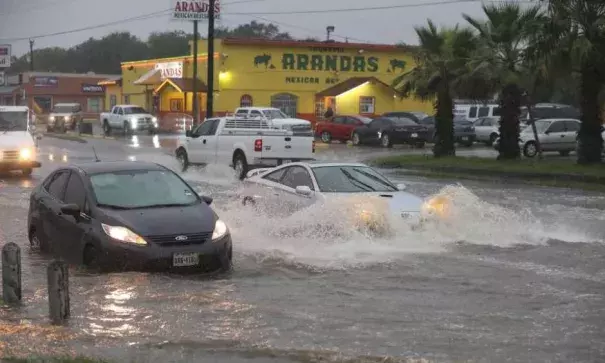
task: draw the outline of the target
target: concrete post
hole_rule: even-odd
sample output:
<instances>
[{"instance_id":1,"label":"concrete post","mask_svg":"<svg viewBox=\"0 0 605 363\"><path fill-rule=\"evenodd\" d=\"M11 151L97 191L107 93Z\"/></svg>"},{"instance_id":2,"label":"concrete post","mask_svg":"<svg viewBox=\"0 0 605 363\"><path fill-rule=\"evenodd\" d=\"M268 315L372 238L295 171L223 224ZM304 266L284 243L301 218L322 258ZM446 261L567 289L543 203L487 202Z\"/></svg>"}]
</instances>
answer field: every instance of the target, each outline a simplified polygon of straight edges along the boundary
<instances>
[{"instance_id":1,"label":"concrete post","mask_svg":"<svg viewBox=\"0 0 605 363\"><path fill-rule=\"evenodd\" d=\"M16 244L11 242L6 244L2 249L2 276L3 298L4 302L8 304L17 304L21 302L22 296L21 273L21 254L20 247Z\"/></svg>"},{"instance_id":2,"label":"concrete post","mask_svg":"<svg viewBox=\"0 0 605 363\"><path fill-rule=\"evenodd\" d=\"M47 267L48 287L49 311L50 318L53 324L62 324L70 315L68 267L64 262L55 260Z\"/></svg>"}]
</instances>

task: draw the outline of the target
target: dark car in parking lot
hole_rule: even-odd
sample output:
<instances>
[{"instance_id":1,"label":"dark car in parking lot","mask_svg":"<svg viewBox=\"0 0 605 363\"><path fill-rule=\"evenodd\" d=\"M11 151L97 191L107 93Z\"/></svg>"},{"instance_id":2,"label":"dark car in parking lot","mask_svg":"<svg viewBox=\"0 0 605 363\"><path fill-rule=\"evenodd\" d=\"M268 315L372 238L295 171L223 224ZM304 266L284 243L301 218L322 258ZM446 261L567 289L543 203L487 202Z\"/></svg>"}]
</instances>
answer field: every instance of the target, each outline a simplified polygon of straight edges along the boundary
<instances>
[{"instance_id":1,"label":"dark car in parking lot","mask_svg":"<svg viewBox=\"0 0 605 363\"><path fill-rule=\"evenodd\" d=\"M379 144L385 147L391 147L395 144L408 144L423 148L429 137L429 133L427 128L418 124L411 119L407 118L400 118L378 117L371 122L362 126L356 127L352 135L352 141L354 145L369 144Z\"/></svg>"},{"instance_id":2,"label":"dark car in parking lot","mask_svg":"<svg viewBox=\"0 0 605 363\"><path fill-rule=\"evenodd\" d=\"M468 147L472 146L476 138L476 134L474 126L472 122L463 117L455 116L453 120L454 125L454 140L459 143L463 145ZM430 116L426 117L419 122L419 125L426 127L429 132L431 141L436 141L435 124L435 116Z\"/></svg>"},{"instance_id":3,"label":"dark car in parking lot","mask_svg":"<svg viewBox=\"0 0 605 363\"><path fill-rule=\"evenodd\" d=\"M198 195L182 178L172 171L158 164L142 162L97 162L61 167L53 172L38 186L32 191L28 216L28 235L32 247L64 258L70 262L101 269L172 270L188 271L211 270L227 270L231 268L232 244L230 232L226 225L210 207L211 198Z\"/></svg>"}]
</instances>

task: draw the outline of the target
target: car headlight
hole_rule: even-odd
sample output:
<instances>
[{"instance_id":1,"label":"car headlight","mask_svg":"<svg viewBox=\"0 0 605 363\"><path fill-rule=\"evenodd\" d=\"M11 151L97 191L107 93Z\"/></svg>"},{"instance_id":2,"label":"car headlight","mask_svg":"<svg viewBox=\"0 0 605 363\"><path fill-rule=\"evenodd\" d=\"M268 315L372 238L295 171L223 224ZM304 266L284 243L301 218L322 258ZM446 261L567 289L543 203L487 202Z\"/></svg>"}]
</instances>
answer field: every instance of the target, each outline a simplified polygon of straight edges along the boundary
<instances>
[{"instance_id":1,"label":"car headlight","mask_svg":"<svg viewBox=\"0 0 605 363\"><path fill-rule=\"evenodd\" d=\"M130 230L124 227L120 226L113 226L107 225L102 223L102 227L105 233L110 237L121 242L130 243L143 246L143 245L147 245L147 242L140 236L136 234Z\"/></svg>"},{"instance_id":2,"label":"car headlight","mask_svg":"<svg viewBox=\"0 0 605 363\"><path fill-rule=\"evenodd\" d=\"M32 158L33 154L33 153L32 149L28 148L21 148L19 152L19 156L20 160L29 160Z\"/></svg>"},{"instance_id":3,"label":"car headlight","mask_svg":"<svg viewBox=\"0 0 605 363\"><path fill-rule=\"evenodd\" d=\"M66 116L64 117L65 121L68 121L72 118L70 116Z\"/></svg>"},{"instance_id":4,"label":"car headlight","mask_svg":"<svg viewBox=\"0 0 605 363\"><path fill-rule=\"evenodd\" d=\"M158 122L158 119L156 117L152 117L152 124L153 122L156 126Z\"/></svg>"},{"instance_id":5,"label":"car headlight","mask_svg":"<svg viewBox=\"0 0 605 363\"><path fill-rule=\"evenodd\" d=\"M214 232L213 230L212 239L213 241L221 238L227 234L228 233L228 229L226 225L222 220L218 219L215 223Z\"/></svg>"},{"instance_id":6,"label":"car headlight","mask_svg":"<svg viewBox=\"0 0 605 363\"><path fill-rule=\"evenodd\" d=\"M55 121L55 117L54 116L50 116L49 119L51 121Z\"/></svg>"},{"instance_id":7,"label":"car headlight","mask_svg":"<svg viewBox=\"0 0 605 363\"><path fill-rule=\"evenodd\" d=\"M422 206L422 212L427 214L436 215L442 217L447 215L449 205L449 201L444 197L435 197L426 201Z\"/></svg>"}]
</instances>

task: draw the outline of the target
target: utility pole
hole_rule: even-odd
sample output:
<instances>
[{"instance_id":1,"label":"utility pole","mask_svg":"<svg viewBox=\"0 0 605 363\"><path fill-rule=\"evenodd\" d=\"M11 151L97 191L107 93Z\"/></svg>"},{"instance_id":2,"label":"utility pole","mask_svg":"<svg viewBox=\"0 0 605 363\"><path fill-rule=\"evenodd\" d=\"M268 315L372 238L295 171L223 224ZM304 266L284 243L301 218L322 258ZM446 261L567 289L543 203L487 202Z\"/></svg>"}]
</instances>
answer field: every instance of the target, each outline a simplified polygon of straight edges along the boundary
<instances>
[{"instance_id":1,"label":"utility pole","mask_svg":"<svg viewBox=\"0 0 605 363\"><path fill-rule=\"evenodd\" d=\"M213 117L213 108L214 74L214 37L215 15L215 8L216 0L209 0L208 27L208 43L207 47L208 51L207 57L207 98L206 117L209 118Z\"/></svg>"},{"instance_id":2,"label":"utility pole","mask_svg":"<svg viewBox=\"0 0 605 363\"><path fill-rule=\"evenodd\" d=\"M198 102L198 92L197 88L198 82L197 83L198 75L198 20L194 20L193 23L193 74L192 82L193 82L192 88L193 98L192 106L193 120L193 125L197 125L199 121Z\"/></svg>"},{"instance_id":3,"label":"utility pole","mask_svg":"<svg viewBox=\"0 0 605 363\"><path fill-rule=\"evenodd\" d=\"M30 71L34 71L34 56L33 52L34 40L32 39L29 40L30 50Z\"/></svg>"}]
</instances>

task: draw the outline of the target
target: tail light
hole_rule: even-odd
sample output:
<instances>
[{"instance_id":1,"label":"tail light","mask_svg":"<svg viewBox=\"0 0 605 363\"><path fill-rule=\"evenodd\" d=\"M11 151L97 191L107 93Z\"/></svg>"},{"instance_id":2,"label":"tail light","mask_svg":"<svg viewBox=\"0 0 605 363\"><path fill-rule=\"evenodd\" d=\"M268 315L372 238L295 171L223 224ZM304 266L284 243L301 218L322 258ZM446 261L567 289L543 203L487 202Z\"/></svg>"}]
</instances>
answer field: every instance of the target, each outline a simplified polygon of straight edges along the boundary
<instances>
[{"instance_id":1,"label":"tail light","mask_svg":"<svg viewBox=\"0 0 605 363\"><path fill-rule=\"evenodd\" d=\"M263 143L262 144L262 139L256 139L254 143L254 151L256 152L260 152L262 151L262 147Z\"/></svg>"},{"instance_id":2,"label":"tail light","mask_svg":"<svg viewBox=\"0 0 605 363\"><path fill-rule=\"evenodd\" d=\"M315 153L315 140L313 140L312 143L312 153Z\"/></svg>"}]
</instances>

